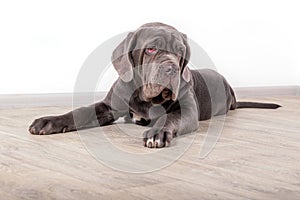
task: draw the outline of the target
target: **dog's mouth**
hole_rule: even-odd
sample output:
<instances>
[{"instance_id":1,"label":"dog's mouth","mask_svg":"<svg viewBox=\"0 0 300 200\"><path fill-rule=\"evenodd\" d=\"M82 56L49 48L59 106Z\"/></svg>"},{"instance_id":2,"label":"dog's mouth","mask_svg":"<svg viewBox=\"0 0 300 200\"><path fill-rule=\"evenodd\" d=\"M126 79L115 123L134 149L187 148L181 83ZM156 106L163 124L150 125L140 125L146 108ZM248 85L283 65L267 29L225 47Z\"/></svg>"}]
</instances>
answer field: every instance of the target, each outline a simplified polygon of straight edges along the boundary
<instances>
[{"instance_id":1,"label":"dog's mouth","mask_svg":"<svg viewBox=\"0 0 300 200\"><path fill-rule=\"evenodd\" d=\"M172 96L174 96L174 95L170 89L166 88L164 88L162 92L157 96L151 99L151 102L154 104L160 104L164 103L164 102L172 99L173 101Z\"/></svg>"},{"instance_id":2,"label":"dog's mouth","mask_svg":"<svg viewBox=\"0 0 300 200\"><path fill-rule=\"evenodd\" d=\"M161 104L165 102L166 101L171 100L175 101L176 99L176 95L172 92L172 88L169 86L166 87L158 84L148 84L143 87L143 96L145 101L151 102L154 104Z\"/></svg>"}]
</instances>

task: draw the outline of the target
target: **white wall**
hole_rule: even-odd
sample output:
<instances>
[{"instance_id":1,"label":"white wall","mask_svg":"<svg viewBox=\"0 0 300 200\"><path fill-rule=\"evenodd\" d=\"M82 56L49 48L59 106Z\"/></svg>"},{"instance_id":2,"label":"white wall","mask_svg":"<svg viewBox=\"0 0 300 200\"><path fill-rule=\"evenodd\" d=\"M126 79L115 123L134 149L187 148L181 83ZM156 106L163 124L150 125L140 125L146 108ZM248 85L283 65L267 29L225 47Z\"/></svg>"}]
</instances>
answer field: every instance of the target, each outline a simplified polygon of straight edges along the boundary
<instances>
[{"instance_id":1,"label":"white wall","mask_svg":"<svg viewBox=\"0 0 300 200\"><path fill-rule=\"evenodd\" d=\"M64 1L58 0L46 1L34 0L22 1L11 0L0 2L0 93L4 94L64 92L72 92L77 74L82 64L86 58L97 46L110 37L123 32L135 29L144 23L154 21L160 21L174 26L186 34L204 48L212 59L220 72L225 75L233 86L300 85L300 22L299 1L283 0L279 1L253 0L249 1L233 0L186 1L176 0L127 1L123 0L95 1ZM101 91L108 87L100 87Z\"/></svg>"}]
</instances>

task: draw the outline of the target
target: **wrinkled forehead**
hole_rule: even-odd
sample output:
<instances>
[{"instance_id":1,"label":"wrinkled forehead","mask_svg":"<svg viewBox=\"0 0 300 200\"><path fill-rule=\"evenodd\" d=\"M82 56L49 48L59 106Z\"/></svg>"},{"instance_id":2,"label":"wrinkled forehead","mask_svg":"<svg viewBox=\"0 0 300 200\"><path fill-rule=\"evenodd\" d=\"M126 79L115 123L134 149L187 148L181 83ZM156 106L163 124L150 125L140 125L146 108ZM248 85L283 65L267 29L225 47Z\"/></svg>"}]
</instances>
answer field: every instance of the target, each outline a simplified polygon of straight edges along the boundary
<instances>
[{"instance_id":1,"label":"wrinkled forehead","mask_svg":"<svg viewBox=\"0 0 300 200\"><path fill-rule=\"evenodd\" d=\"M141 49L150 48L154 47L158 49L177 54L180 52L184 52L185 50L185 46L180 32L173 30L167 30L163 28L142 28L144 29L137 30L135 34L136 34L136 44L134 49Z\"/></svg>"}]
</instances>

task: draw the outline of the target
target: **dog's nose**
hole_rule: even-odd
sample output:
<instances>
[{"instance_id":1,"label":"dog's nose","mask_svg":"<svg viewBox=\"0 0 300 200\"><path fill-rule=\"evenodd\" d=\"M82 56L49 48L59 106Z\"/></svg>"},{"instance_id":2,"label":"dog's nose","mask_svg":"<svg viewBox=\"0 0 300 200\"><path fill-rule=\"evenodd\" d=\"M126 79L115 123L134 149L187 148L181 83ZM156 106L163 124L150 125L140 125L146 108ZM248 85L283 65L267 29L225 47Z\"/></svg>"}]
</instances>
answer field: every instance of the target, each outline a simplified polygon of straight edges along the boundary
<instances>
[{"instance_id":1,"label":"dog's nose","mask_svg":"<svg viewBox=\"0 0 300 200\"><path fill-rule=\"evenodd\" d=\"M164 67L164 72L165 70L166 75L171 76L175 75L176 74L178 70L178 66L175 64L169 64Z\"/></svg>"}]
</instances>

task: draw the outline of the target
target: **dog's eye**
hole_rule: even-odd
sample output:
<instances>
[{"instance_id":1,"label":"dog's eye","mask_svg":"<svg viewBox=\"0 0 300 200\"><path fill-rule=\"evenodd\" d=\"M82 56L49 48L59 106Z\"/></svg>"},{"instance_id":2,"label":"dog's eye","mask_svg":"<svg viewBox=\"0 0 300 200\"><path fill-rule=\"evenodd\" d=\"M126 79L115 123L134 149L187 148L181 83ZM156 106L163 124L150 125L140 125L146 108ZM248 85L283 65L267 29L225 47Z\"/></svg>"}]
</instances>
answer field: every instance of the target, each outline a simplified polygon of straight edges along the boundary
<instances>
[{"instance_id":1,"label":"dog's eye","mask_svg":"<svg viewBox=\"0 0 300 200\"><path fill-rule=\"evenodd\" d=\"M146 53L150 55L156 54L158 50L154 47L150 47L152 48L146 48Z\"/></svg>"}]
</instances>

